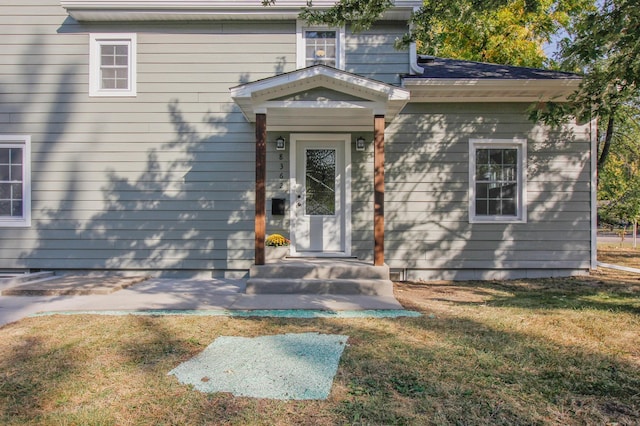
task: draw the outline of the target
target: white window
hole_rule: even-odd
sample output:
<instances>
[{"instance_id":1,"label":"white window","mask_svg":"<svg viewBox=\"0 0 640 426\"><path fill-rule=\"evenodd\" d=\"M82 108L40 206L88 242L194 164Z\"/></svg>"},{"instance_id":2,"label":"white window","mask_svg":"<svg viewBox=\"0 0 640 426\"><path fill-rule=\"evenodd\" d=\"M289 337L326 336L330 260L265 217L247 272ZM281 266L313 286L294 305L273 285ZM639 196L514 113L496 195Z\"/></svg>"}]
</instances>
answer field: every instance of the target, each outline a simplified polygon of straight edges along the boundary
<instances>
[{"instance_id":1,"label":"white window","mask_svg":"<svg viewBox=\"0 0 640 426\"><path fill-rule=\"evenodd\" d=\"M30 227L31 217L30 153L30 136L20 135L0 135L0 227Z\"/></svg>"},{"instance_id":2,"label":"white window","mask_svg":"<svg viewBox=\"0 0 640 426\"><path fill-rule=\"evenodd\" d=\"M344 28L338 29L323 27L305 27L303 22L298 21L297 30L297 67L302 68L314 65L321 64L344 70L344 45L345 35Z\"/></svg>"},{"instance_id":3,"label":"white window","mask_svg":"<svg viewBox=\"0 0 640 426\"><path fill-rule=\"evenodd\" d=\"M136 96L136 34L90 34L90 71L89 76L90 88L89 92L90 96Z\"/></svg>"},{"instance_id":4,"label":"white window","mask_svg":"<svg viewBox=\"0 0 640 426\"><path fill-rule=\"evenodd\" d=\"M470 222L526 222L526 184L525 180L526 160L526 140L520 139L470 139L469 181L469 214Z\"/></svg>"}]
</instances>

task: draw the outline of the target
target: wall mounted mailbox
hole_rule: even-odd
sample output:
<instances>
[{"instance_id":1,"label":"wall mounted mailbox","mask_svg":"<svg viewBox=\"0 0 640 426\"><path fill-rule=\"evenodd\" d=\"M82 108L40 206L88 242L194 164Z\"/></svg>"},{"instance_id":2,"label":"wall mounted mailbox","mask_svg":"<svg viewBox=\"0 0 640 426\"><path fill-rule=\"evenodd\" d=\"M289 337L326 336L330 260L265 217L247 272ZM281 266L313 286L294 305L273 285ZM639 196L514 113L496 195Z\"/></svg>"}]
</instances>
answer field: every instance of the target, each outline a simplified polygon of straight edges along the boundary
<instances>
[{"instance_id":1,"label":"wall mounted mailbox","mask_svg":"<svg viewBox=\"0 0 640 426\"><path fill-rule=\"evenodd\" d=\"M273 198L272 201L272 215L275 216L281 216L285 214L285 199L283 198Z\"/></svg>"}]
</instances>

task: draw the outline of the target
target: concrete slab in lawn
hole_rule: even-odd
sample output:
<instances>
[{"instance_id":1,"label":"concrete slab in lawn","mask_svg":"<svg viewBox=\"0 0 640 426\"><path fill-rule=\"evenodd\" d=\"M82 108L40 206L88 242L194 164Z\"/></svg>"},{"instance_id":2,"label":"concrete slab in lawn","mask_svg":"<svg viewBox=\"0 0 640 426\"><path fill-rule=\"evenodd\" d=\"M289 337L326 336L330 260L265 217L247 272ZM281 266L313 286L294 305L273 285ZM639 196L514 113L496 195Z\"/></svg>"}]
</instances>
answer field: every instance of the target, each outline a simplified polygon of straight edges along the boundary
<instances>
[{"instance_id":1,"label":"concrete slab in lawn","mask_svg":"<svg viewBox=\"0 0 640 426\"><path fill-rule=\"evenodd\" d=\"M176 376L181 383L190 385L202 392L229 392L236 396L289 400L313 400L326 399L330 392L334 377L337 371L339 360L347 342L348 336L310 333L263 336L254 338L220 336L200 354L167 373Z\"/></svg>"}]
</instances>

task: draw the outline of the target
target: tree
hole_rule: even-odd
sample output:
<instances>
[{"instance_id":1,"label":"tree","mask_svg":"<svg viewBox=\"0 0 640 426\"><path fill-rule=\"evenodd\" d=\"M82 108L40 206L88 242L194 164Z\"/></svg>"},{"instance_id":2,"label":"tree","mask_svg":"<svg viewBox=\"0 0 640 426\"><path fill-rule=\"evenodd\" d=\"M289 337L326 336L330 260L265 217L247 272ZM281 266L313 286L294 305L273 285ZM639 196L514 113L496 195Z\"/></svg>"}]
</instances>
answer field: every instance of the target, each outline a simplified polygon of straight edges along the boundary
<instances>
[{"instance_id":1,"label":"tree","mask_svg":"<svg viewBox=\"0 0 640 426\"><path fill-rule=\"evenodd\" d=\"M612 144L617 148L611 151L608 160L599 171L598 196L600 206L599 215L604 222L615 224L624 224L623 233L626 224L633 223L635 231L640 215L640 158L640 109L634 107L624 106L617 112L618 124L612 138Z\"/></svg>"},{"instance_id":2,"label":"tree","mask_svg":"<svg viewBox=\"0 0 640 426\"><path fill-rule=\"evenodd\" d=\"M635 0L604 0L600 9L588 11L581 16L573 27L571 34L562 41L561 46L562 65L565 69L584 73L584 78L579 90L570 98L571 102L565 105L549 104L545 110L535 111L534 116L551 123L559 121L571 115L583 120L594 118L598 120L604 130L598 134L599 149L598 168L603 168L611 151L616 122L620 120L619 113L623 107L640 105L640 8Z\"/></svg>"},{"instance_id":3,"label":"tree","mask_svg":"<svg viewBox=\"0 0 640 426\"><path fill-rule=\"evenodd\" d=\"M420 37L423 52L435 55L453 58L477 61L535 67L542 67L546 57L541 46L549 39L547 32L543 30L546 23L539 19L539 13L524 12L524 0L509 5L492 10L477 11L470 7L465 8L458 19L439 19L432 27L431 33Z\"/></svg>"},{"instance_id":4,"label":"tree","mask_svg":"<svg viewBox=\"0 0 640 426\"><path fill-rule=\"evenodd\" d=\"M415 40L418 44L420 53L436 55L453 58L534 67L552 64L545 55L543 47L560 28L567 28L576 14L593 4L592 0L426 0L410 20L411 30L398 43L398 47L403 47ZM309 23L336 26L350 25L353 32L366 30L394 4L389 0L339 0L333 7L326 9L315 9L311 0L299 16ZM264 5L276 4L276 0L263 0Z\"/></svg>"},{"instance_id":5,"label":"tree","mask_svg":"<svg viewBox=\"0 0 640 426\"><path fill-rule=\"evenodd\" d=\"M555 65L546 55L543 48L560 29L568 29L576 15L593 4L593 0L540 0L534 1L518 0L479 2L467 0L454 1L455 8L446 8L444 13L440 13L440 3L424 6L416 20L428 24L418 27L415 36L422 45L423 52L445 57L520 66L536 67L551 66Z\"/></svg>"}]
</instances>

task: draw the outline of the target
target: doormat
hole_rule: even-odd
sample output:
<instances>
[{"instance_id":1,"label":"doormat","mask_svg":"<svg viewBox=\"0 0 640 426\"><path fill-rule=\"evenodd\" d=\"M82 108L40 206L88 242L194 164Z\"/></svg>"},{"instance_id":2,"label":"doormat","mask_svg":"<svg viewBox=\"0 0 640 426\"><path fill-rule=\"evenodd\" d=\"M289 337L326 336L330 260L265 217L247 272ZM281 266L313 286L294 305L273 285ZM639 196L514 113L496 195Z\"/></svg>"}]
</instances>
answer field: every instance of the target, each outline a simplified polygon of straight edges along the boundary
<instances>
[{"instance_id":1,"label":"doormat","mask_svg":"<svg viewBox=\"0 0 640 426\"><path fill-rule=\"evenodd\" d=\"M285 400L323 400L328 398L339 361L349 336L311 333L265 336L253 338L223 336L218 338L197 356L183 363L167 374L176 376L180 383L191 385L197 390L204 393L229 392L236 396Z\"/></svg>"}]
</instances>

